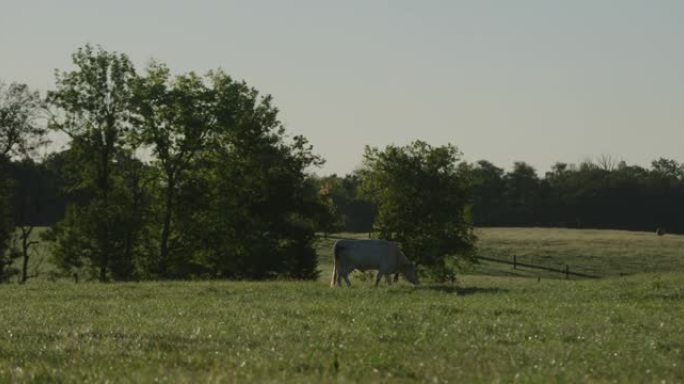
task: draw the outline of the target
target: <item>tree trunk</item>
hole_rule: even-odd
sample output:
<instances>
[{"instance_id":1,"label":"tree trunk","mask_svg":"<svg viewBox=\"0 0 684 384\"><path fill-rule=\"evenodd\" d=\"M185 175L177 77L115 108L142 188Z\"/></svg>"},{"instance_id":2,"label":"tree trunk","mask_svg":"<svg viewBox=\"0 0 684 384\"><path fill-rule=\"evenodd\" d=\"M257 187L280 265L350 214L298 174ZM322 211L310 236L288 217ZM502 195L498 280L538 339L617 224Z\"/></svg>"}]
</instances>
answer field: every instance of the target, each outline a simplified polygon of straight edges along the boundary
<instances>
[{"instance_id":1,"label":"tree trunk","mask_svg":"<svg viewBox=\"0 0 684 384\"><path fill-rule=\"evenodd\" d=\"M28 277L27 271L29 260L29 256L27 252L25 250L24 254L22 270L21 282L19 283L23 284L27 281Z\"/></svg>"},{"instance_id":2,"label":"tree trunk","mask_svg":"<svg viewBox=\"0 0 684 384\"><path fill-rule=\"evenodd\" d=\"M103 149L101 155L101 173L100 188L103 201L103 205L106 215L104 226L104 234L100 244L100 270L99 279L102 283L107 280L107 271L110 263L111 223L109 201L110 186L109 182L110 168L110 159L112 156L116 138L116 130L113 119L109 117L104 133L103 142Z\"/></svg>"},{"instance_id":3,"label":"tree trunk","mask_svg":"<svg viewBox=\"0 0 684 384\"><path fill-rule=\"evenodd\" d=\"M171 174L168 178L164 210L163 223L160 246L159 272L162 276L167 273L168 263L169 245L168 245L170 236L173 201L173 197L175 186L175 178Z\"/></svg>"},{"instance_id":4,"label":"tree trunk","mask_svg":"<svg viewBox=\"0 0 684 384\"><path fill-rule=\"evenodd\" d=\"M22 248L23 260L21 280L20 283L23 284L27 281L28 277L29 250L29 247L34 243L28 241L33 228L32 226L27 227L21 226L22 234Z\"/></svg>"}]
</instances>

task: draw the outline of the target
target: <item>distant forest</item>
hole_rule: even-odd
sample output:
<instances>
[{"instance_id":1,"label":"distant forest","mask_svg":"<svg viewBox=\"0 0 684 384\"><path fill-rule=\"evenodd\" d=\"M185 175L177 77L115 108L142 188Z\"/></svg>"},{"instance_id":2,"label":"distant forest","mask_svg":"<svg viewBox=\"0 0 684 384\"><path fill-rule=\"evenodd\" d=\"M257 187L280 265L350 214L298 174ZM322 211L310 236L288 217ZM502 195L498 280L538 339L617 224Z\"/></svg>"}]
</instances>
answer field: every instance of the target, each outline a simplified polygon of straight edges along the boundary
<instances>
[{"instance_id":1,"label":"distant forest","mask_svg":"<svg viewBox=\"0 0 684 384\"><path fill-rule=\"evenodd\" d=\"M649 169L604 157L596 161L576 164L556 163L550 171L540 176L533 167L524 162L515 162L512 171L507 172L488 161L482 160L472 164L461 163L471 185L471 209L472 221L476 227L558 227L655 231L658 227L673 233L684 233L684 165L673 160L661 158L652 162ZM360 176L353 174L342 177L334 175L317 180L333 201L338 221L338 230L354 232L365 232L371 230L376 209L374 205L359 194Z\"/></svg>"},{"instance_id":2,"label":"distant forest","mask_svg":"<svg viewBox=\"0 0 684 384\"><path fill-rule=\"evenodd\" d=\"M684 233L684 166L676 161L660 158L646 168L621 162L585 162L578 165L561 163L555 164L550 171L541 176L526 162L516 162L509 172L485 160L470 164L462 162L461 167L466 168L471 188L471 215L475 227L521 226L615 229L653 231L657 228L663 228L672 233ZM68 171L64 169L66 153L54 153L41 163L28 160L9 163L10 177L15 181L14 214L16 224L30 224L38 226L50 226L62 220L67 206L80 200L78 193L65 193ZM331 206L333 219L322 222L325 231L368 232L372 230L377 208L374 203L366 199L360 191L361 178L358 174L352 173L342 177L336 175L321 177L311 176L311 181Z\"/></svg>"}]
</instances>

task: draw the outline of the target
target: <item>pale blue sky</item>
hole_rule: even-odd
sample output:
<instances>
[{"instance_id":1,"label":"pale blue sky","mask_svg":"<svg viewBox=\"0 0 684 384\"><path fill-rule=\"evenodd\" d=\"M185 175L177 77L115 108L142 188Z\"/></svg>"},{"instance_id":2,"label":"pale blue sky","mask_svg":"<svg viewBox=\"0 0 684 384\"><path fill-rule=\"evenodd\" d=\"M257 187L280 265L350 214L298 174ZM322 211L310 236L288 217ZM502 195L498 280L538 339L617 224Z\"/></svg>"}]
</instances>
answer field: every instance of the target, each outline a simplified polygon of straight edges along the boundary
<instances>
[{"instance_id":1,"label":"pale blue sky","mask_svg":"<svg viewBox=\"0 0 684 384\"><path fill-rule=\"evenodd\" d=\"M328 163L318 173L347 173L360 164L364 145L404 144L419 138L436 145L450 142L461 148L467 160L486 159L506 168L519 159L531 163L542 175L554 161L576 162L605 155L645 166L661 155L684 163L684 1L522 1L176 1L0 0L0 80L24 82L41 91L52 88L54 68L69 69L71 52L88 42L128 54L140 70L151 57L167 63L177 72L195 70L200 72L219 67L263 92L272 94L290 133L305 134Z\"/></svg>"}]
</instances>

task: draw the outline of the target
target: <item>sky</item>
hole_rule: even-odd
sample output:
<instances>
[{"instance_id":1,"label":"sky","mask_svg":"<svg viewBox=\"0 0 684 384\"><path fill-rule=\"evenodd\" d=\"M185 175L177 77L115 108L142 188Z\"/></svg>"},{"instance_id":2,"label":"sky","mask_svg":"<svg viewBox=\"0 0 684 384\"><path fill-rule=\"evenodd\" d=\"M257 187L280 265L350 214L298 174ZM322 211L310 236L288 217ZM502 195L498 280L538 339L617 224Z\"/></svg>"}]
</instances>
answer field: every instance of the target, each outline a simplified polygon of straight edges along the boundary
<instances>
[{"instance_id":1,"label":"sky","mask_svg":"<svg viewBox=\"0 0 684 384\"><path fill-rule=\"evenodd\" d=\"M152 58L167 63L175 73L194 71L201 73L219 67L265 94L272 94L289 135L304 134L327 161L317 174L346 174L361 164L364 146L405 145L418 138L434 145L455 144L467 161L487 160L509 170L514 161L526 161L543 174L556 161L575 163L603 156L645 166L660 156L684 162L684 1L578 0L555 1L363 0L328 1L130 0L0 0L0 80L22 82L41 92L54 88L54 69L72 70L70 55L87 42L127 54L140 71Z\"/></svg>"}]
</instances>

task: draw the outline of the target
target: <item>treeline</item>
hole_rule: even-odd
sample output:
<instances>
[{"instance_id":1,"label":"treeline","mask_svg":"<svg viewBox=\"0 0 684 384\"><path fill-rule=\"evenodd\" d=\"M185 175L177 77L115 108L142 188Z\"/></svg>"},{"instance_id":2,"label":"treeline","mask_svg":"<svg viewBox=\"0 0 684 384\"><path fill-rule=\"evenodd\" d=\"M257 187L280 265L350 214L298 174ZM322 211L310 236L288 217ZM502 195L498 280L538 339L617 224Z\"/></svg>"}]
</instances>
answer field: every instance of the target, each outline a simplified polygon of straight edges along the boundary
<instances>
[{"instance_id":1,"label":"treeline","mask_svg":"<svg viewBox=\"0 0 684 384\"><path fill-rule=\"evenodd\" d=\"M485 160L470 164L462 164L470 186L470 214L474 225L482 227L503 226L530 227L529 226L611 229L654 231L659 228L675 233L684 233L684 165L673 160L661 158L652 162L651 167L647 168L614 161L605 157L594 162L588 161L578 165L558 163L541 177L531 165L517 161L509 172ZM342 177L334 175L318 179L323 191L332 200L336 215L332 231L368 232L372 230L377 207L360 192L362 179L357 172Z\"/></svg>"},{"instance_id":2,"label":"treeline","mask_svg":"<svg viewBox=\"0 0 684 384\"><path fill-rule=\"evenodd\" d=\"M541 177L532 166L522 162L515 163L512 170L508 172L484 160L467 165L471 192L471 216L475 226L527 226L639 230L650 231L660 227L672 233L684 233L684 166L676 161L662 158L652 162L651 167L645 168L620 162L607 166L598 162L583 162L578 165L558 163ZM77 195L65 193L63 179L59 176L64 170L66 153L53 153L41 164L28 160L8 163L9 174L19 192L14 195L14 216L17 223L31 223L37 226L51 226L63 217L67 205L77 200ZM377 210L376 204L360 191L362 180L360 173L356 172L343 176L308 177L307 181L319 194L328 211L320 211L316 230L330 232L372 232Z\"/></svg>"},{"instance_id":3,"label":"treeline","mask_svg":"<svg viewBox=\"0 0 684 384\"><path fill-rule=\"evenodd\" d=\"M684 233L684 166L676 161L663 158L653 161L650 169L604 159L596 162L585 162L575 166L557 162L543 177L539 177L533 168L524 163L515 163L512 172L506 172L485 161L478 162L472 169L473 195L473 216L477 226L530 226L615 229L654 231L658 228L663 228L670 232Z\"/></svg>"},{"instance_id":4,"label":"treeline","mask_svg":"<svg viewBox=\"0 0 684 384\"><path fill-rule=\"evenodd\" d=\"M22 243L12 236L21 228L24 235L35 226L52 225L42 237L52 243L52 260L64 274L108 280L213 278L316 278L317 261L313 246L318 221L329 217L329 213L306 169L322 162L302 135L288 138L270 96L262 96L254 89L219 70L200 75L193 72L174 76L166 65L154 62L138 73L126 55L88 46L73 54L74 70L57 72L55 87L43 98L18 83L0 88L0 280L20 272L12 267L14 260L23 255L27 263L31 241ZM46 127L69 136L68 148L39 163L34 162L35 151L45 140Z\"/></svg>"},{"instance_id":5,"label":"treeline","mask_svg":"<svg viewBox=\"0 0 684 384\"><path fill-rule=\"evenodd\" d=\"M54 88L44 98L21 84L0 85L0 282L18 274L26 282L31 247L35 245L34 227L50 227L41 237L50 244L52 261L63 274L101 280L317 278L318 270L314 244L317 232L369 232L371 236L399 242L409 258L438 280L451 280L460 261L472 259L475 239L472 226L539 226L649 230L660 228L684 234L684 166L674 160L658 159L648 169L606 159L574 165L559 163L541 177L531 165L519 162L508 172L486 161L466 163L454 145L434 147L420 141L402 147L366 148L361 168L350 175L318 177L307 172L323 162L303 136L288 137L270 98L219 70L200 75L193 72L173 76L166 65L154 62L139 73L126 55L87 46L73 54L74 69L57 72ZM45 144L48 130L58 131L70 138L66 148L36 162L36 150Z\"/></svg>"}]
</instances>

